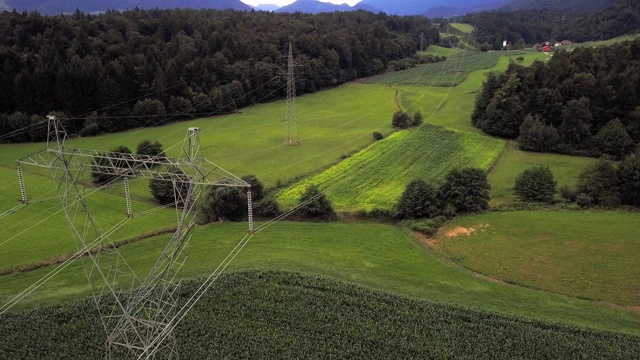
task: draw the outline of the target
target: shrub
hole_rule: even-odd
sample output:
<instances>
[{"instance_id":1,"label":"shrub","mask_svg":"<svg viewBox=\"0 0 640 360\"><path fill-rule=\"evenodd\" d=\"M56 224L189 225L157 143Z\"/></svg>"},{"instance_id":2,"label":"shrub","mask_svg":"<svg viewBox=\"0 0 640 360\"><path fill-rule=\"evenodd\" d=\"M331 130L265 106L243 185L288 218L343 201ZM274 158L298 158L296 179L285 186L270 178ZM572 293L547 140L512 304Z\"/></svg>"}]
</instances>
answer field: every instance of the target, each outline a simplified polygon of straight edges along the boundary
<instances>
[{"instance_id":1,"label":"shrub","mask_svg":"<svg viewBox=\"0 0 640 360\"><path fill-rule=\"evenodd\" d=\"M335 215L331 202L326 197L324 193L320 192L319 188L315 184L311 184L305 191L299 200L299 204L304 215L313 218L330 217Z\"/></svg>"},{"instance_id":2,"label":"shrub","mask_svg":"<svg viewBox=\"0 0 640 360\"><path fill-rule=\"evenodd\" d=\"M397 128L404 129L408 128L411 124L411 119L409 115L405 112L401 111L397 111L393 116L392 121L392 125Z\"/></svg>"},{"instance_id":3,"label":"shrub","mask_svg":"<svg viewBox=\"0 0 640 360\"><path fill-rule=\"evenodd\" d=\"M136 153L140 155L157 156L164 156L162 145L157 140L153 143L149 140L145 139L138 144L137 147Z\"/></svg>"},{"instance_id":4,"label":"shrub","mask_svg":"<svg viewBox=\"0 0 640 360\"><path fill-rule=\"evenodd\" d=\"M279 205L275 199L271 197L266 197L256 203L254 209L254 216L261 218L272 218L279 215L281 213Z\"/></svg>"},{"instance_id":5,"label":"shrub","mask_svg":"<svg viewBox=\"0 0 640 360\"><path fill-rule=\"evenodd\" d=\"M569 202L573 202L576 201L577 191L574 189L566 185L565 185L559 188L559 190L560 196L565 200Z\"/></svg>"},{"instance_id":6,"label":"shrub","mask_svg":"<svg viewBox=\"0 0 640 360\"><path fill-rule=\"evenodd\" d=\"M490 196L489 194L490 188L485 172L481 169L475 168L467 168L459 170L457 169L451 171L447 176L439 191L440 198L443 203L452 205L457 213L466 213L479 212L488 209Z\"/></svg>"},{"instance_id":7,"label":"shrub","mask_svg":"<svg viewBox=\"0 0 640 360\"><path fill-rule=\"evenodd\" d=\"M396 216L400 219L432 218L440 214L440 203L438 199L437 192L435 188L424 181L419 179L411 182L407 185L396 207Z\"/></svg>"},{"instance_id":8,"label":"shrub","mask_svg":"<svg viewBox=\"0 0 640 360\"><path fill-rule=\"evenodd\" d=\"M160 204L164 205L176 203L177 206L183 206L183 200L188 194L190 184L178 181L174 183L174 182L166 180L156 179L150 179L149 186L152 195ZM182 170L176 168L171 171L176 174L183 174Z\"/></svg>"},{"instance_id":9,"label":"shrub","mask_svg":"<svg viewBox=\"0 0 640 360\"><path fill-rule=\"evenodd\" d=\"M206 197L202 212L206 222L225 221L241 221L246 217L247 213L246 198L240 189L232 187L210 187Z\"/></svg>"},{"instance_id":10,"label":"shrub","mask_svg":"<svg viewBox=\"0 0 640 360\"><path fill-rule=\"evenodd\" d=\"M523 201L536 201L540 202L551 203L556 192L556 182L551 171L548 167L540 166L527 169L520 173L515 182L514 193Z\"/></svg>"},{"instance_id":11,"label":"shrub","mask_svg":"<svg viewBox=\"0 0 640 360\"><path fill-rule=\"evenodd\" d=\"M380 132L374 131L372 135L373 135L373 139L376 141L383 139L384 137Z\"/></svg>"}]
</instances>

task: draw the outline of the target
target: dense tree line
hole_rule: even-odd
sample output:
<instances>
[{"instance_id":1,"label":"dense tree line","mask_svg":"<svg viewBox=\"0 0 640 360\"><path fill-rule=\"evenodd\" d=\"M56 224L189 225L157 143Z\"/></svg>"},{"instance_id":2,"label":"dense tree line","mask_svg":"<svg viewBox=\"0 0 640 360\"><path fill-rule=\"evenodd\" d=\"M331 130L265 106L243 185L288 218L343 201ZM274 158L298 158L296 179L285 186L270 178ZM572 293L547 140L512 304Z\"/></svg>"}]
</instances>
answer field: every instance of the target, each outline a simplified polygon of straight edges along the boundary
<instances>
[{"instance_id":1,"label":"dense tree line","mask_svg":"<svg viewBox=\"0 0 640 360\"><path fill-rule=\"evenodd\" d=\"M288 44L292 42L297 69L296 85L299 94L312 92L385 71L389 63L416 54L421 33L426 34L427 44L439 41L438 32L426 18L390 16L362 11L313 15L300 13L288 14L207 10L138 10L91 15L78 12L70 16L42 16L37 13L2 12L0 19L0 136L34 123L50 112L57 111L71 120L66 122L68 132L87 135L153 125L160 121L200 114L224 113L257 102L286 97L286 58ZM14 141L41 141L45 133L41 130L2 138Z\"/></svg>"},{"instance_id":2,"label":"dense tree line","mask_svg":"<svg viewBox=\"0 0 640 360\"><path fill-rule=\"evenodd\" d=\"M537 4L535 9L526 8L511 12L507 11L496 11L472 13L453 19L453 21L471 24L476 27L476 41L485 49L491 49L498 50L502 49L502 43L505 39L511 44L511 48L518 48L546 41L561 41L566 39L576 42L603 40L638 31L640 27L640 3L636 0L619 0L614 4L596 13L584 15L577 11L568 12L562 7L550 7L546 8L541 4ZM584 10L589 11L599 8L607 3L597 4L582 1ZM442 27L447 21L441 21Z\"/></svg>"},{"instance_id":3,"label":"dense tree line","mask_svg":"<svg viewBox=\"0 0 640 360\"><path fill-rule=\"evenodd\" d=\"M606 154L614 158L622 158L631 152L640 142L640 38L633 41L606 47L588 48L579 48L570 53L564 50L557 51L547 63L536 62L528 68L512 63L504 74L490 74L477 98L471 123L489 134L507 138L518 139L521 149L533 151L566 153L595 156Z\"/></svg>"}]
</instances>

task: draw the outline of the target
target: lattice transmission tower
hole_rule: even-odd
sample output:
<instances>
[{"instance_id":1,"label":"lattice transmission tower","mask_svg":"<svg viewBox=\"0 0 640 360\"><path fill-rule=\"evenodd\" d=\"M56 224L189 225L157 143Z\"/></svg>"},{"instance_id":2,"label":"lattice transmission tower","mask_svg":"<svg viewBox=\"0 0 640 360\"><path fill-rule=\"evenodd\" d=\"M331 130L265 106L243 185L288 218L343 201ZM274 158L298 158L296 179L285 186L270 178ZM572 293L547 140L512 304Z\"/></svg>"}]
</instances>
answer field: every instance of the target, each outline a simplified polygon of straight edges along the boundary
<instances>
[{"instance_id":1,"label":"lattice transmission tower","mask_svg":"<svg viewBox=\"0 0 640 360\"><path fill-rule=\"evenodd\" d=\"M295 74L295 67L299 65L294 62L292 45L290 42L289 47L287 77L287 96L286 113L287 135L285 142L286 145L300 145L299 126L296 108L296 97Z\"/></svg>"},{"instance_id":2,"label":"lattice transmission tower","mask_svg":"<svg viewBox=\"0 0 640 360\"><path fill-rule=\"evenodd\" d=\"M135 358L152 358L173 359L177 358L176 346L172 331L176 324L190 308L178 304L177 290L182 280L181 271L187 259L199 200L205 186L218 186L247 188L249 203L249 231L253 232L250 185L242 180L203 158L200 153L199 128L189 127L179 158L172 158L78 149L66 145L67 136L59 120L49 115L48 120L49 133L46 149L18 160L18 169L22 199L27 202L22 173L22 165L31 165L51 169L66 217L79 251L83 252L83 263L106 334L106 359ZM148 274L139 278L118 250L108 239L111 230L105 231L99 227L86 202L87 192L84 182L84 175L88 172L128 178L137 177L167 181L172 183L176 201L175 205L178 215L177 228ZM121 226L132 217L129 191L126 187L127 207L127 217L121 221ZM194 302L200 298L195 296L188 300Z\"/></svg>"}]
</instances>

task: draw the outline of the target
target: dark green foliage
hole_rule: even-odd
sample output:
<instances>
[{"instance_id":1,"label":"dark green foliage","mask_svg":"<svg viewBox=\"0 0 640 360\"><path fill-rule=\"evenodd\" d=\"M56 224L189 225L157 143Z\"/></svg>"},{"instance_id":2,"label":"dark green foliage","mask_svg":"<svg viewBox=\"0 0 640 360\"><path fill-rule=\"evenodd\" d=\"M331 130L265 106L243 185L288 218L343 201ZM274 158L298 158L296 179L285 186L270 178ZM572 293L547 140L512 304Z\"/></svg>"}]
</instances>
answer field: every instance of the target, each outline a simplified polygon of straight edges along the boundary
<instances>
[{"instance_id":1,"label":"dark green foliage","mask_svg":"<svg viewBox=\"0 0 640 360\"><path fill-rule=\"evenodd\" d=\"M483 170L475 168L466 168L453 170L448 174L443 185L439 188L439 195L442 203L451 205L457 213L467 213L480 212L489 208L490 188L485 172Z\"/></svg>"},{"instance_id":2,"label":"dark green foliage","mask_svg":"<svg viewBox=\"0 0 640 360\"><path fill-rule=\"evenodd\" d=\"M95 125L82 124L83 117L100 108L98 132L114 132L193 116L195 111L203 115L230 112L248 105L286 97L286 92L274 78L286 71L286 61L281 61L291 41L295 59L305 70L297 74L297 93L303 94L337 86L349 81L382 73L394 60L409 66L428 60L415 56L419 43L415 40L425 33L425 47L440 40L437 29L423 16L397 17L363 11L313 14L293 14L266 12L240 12L209 10L139 10L90 14L77 12L70 16L42 16L36 13L0 12L0 136L30 124L12 124L4 117L19 112L41 116L59 110L78 118L66 131L76 135L85 128L86 137L96 133ZM33 141L38 131L7 137L4 141ZM134 105L129 99L145 99ZM133 8L129 4L120 8Z\"/></svg>"},{"instance_id":3,"label":"dark green foliage","mask_svg":"<svg viewBox=\"0 0 640 360\"><path fill-rule=\"evenodd\" d=\"M549 203L553 202L553 198L556 192L556 186L557 184L551 171L548 167L538 166L524 170L521 174L519 174L515 182L514 191L520 200L525 201L532 201Z\"/></svg>"},{"instance_id":4,"label":"dark green foliage","mask_svg":"<svg viewBox=\"0 0 640 360\"><path fill-rule=\"evenodd\" d=\"M558 131L551 126L546 125L537 115L534 117L528 114L520 128L520 135L518 139L518 143L521 149L529 151L543 152L548 151L553 151L557 146L559 139Z\"/></svg>"},{"instance_id":5,"label":"dark green foliage","mask_svg":"<svg viewBox=\"0 0 640 360\"><path fill-rule=\"evenodd\" d=\"M620 202L619 184L615 167L608 161L601 159L595 164L587 168L580 174L577 188L578 196L576 200L580 206L595 205L610 208L618 206Z\"/></svg>"},{"instance_id":6,"label":"dark green foliage","mask_svg":"<svg viewBox=\"0 0 640 360\"><path fill-rule=\"evenodd\" d=\"M414 231L420 232L427 236L434 236L441 227L447 222L448 218L444 216L438 216L431 219L407 220L403 221L402 224L407 227Z\"/></svg>"},{"instance_id":7,"label":"dark green foliage","mask_svg":"<svg viewBox=\"0 0 640 360\"><path fill-rule=\"evenodd\" d=\"M157 156L164 156L164 152L161 144L157 140L153 142L145 139L138 144L137 147L136 153L140 155Z\"/></svg>"},{"instance_id":8,"label":"dark green foliage","mask_svg":"<svg viewBox=\"0 0 640 360\"><path fill-rule=\"evenodd\" d=\"M570 100L562 112L561 117L561 124L558 128L558 131L563 141L574 144L581 144L591 137L591 133L590 129L593 118L590 109L590 103L589 99L585 97L582 97L577 100Z\"/></svg>"},{"instance_id":9,"label":"dark green foliage","mask_svg":"<svg viewBox=\"0 0 640 360\"><path fill-rule=\"evenodd\" d=\"M510 316L471 308L432 302L378 291L329 278L278 271L246 271L223 274L215 284L217 291L208 291L174 330L177 354L182 359L318 359L322 358L403 359L417 358L438 359L635 359L640 351L640 340L637 336L601 331ZM104 358L106 336L100 324L98 313L91 298L81 301L21 313L0 315L0 352L5 360L60 359L72 360ZM183 283L177 295L180 307L203 281L189 281Z\"/></svg>"},{"instance_id":10,"label":"dark green foliage","mask_svg":"<svg viewBox=\"0 0 640 360\"><path fill-rule=\"evenodd\" d=\"M620 196L622 204L640 207L640 151L636 151L625 158L619 165L617 172L617 176L620 186Z\"/></svg>"},{"instance_id":11,"label":"dark green foliage","mask_svg":"<svg viewBox=\"0 0 640 360\"><path fill-rule=\"evenodd\" d=\"M304 216L312 218L327 218L335 215L331 202L326 198L325 194L320 191L317 185L309 185L299 200L299 206L301 207L301 211Z\"/></svg>"},{"instance_id":12,"label":"dark green foliage","mask_svg":"<svg viewBox=\"0 0 640 360\"><path fill-rule=\"evenodd\" d=\"M123 172L116 169L123 169L128 167L127 154L131 154L131 150L125 146L121 145L109 152L99 153L97 156L93 157L91 161L94 168L91 173L93 183L100 184L110 181L118 176L113 174L117 171L121 175L127 175Z\"/></svg>"},{"instance_id":13,"label":"dark green foliage","mask_svg":"<svg viewBox=\"0 0 640 360\"><path fill-rule=\"evenodd\" d=\"M396 217L400 219L409 219L432 218L440 214L440 204L436 188L422 180L417 179L411 182L407 185L396 206Z\"/></svg>"},{"instance_id":14,"label":"dark green foliage","mask_svg":"<svg viewBox=\"0 0 640 360\"><path fill-rule=\"evenodd\" d=\"M154 99L145 99L137 102L134 106L132 112L133 116L137 117L141 121L141 125L146 126L153 126L163 124L165 120L166 109L161 101Z\"/></svg>"},{"instance_id":15,"label":"dark green foliage","mask_svg":"<svg viewBox=\"0 0 640 360\"><path fill-rule=\"evenodd\" d=\"M206 222L227 221L242 221L247 215L247 207L246 198L241 190L234 187L214 187L209 187L205 200L202 211Z\"/></svg>"},{"instance_id":16,"label":"dark green foliage","mask_svg":"<svg viewBox=\"0 0 640 360\"><path fill-rule=\"evenodd\" d=\"M511 62L504 74L490 74L477 97L476 104L471 120L473 125L489 134L511 138L519 137L522 149L534 151L553 151L572 154L597 156L607 154L619 160L640 144L640 109L640 89L637 85L640 81L640 38L631 41L593 48L577 48L571 52L561 49L546 63L536 61L528 68ZM531 114L534 118L523 122L525 114Z\"/></svg>"},{"instance_id":17,"label":"dark green foliage","mask_svg":"<svg viewBox=\"0 0 640 360\"><path fill-rule=\"evenodd\" d=\"M559 191L560 195L564 200L568 202L572 202L576 201L577 194L576 190L566 185L565 185L561 187L560 186Z\"/></svg>"},{"instance_id":18,"label":"dark green foliage","mask_svg":"<svg viewBox=\"0 0 640 360\"><path fill-rule=\"evenodd\" d=\"M412 118L412 122L411 125L416 127L422 125L423 121L423 117L420 111L419 111L415 113Z\"/></svg>"},{"instance_id":19,"label":"dark green foliage","mask_svg":"<svg viewBox=\"0 0 640 360\"><path fill-rule=\"evenodd\" d=\"M254 204L254 215L259 218L268 219L273 218L277 216L281 213L280 208L278 202L274 198L269 196L262 199Z\"/></svg>"},{"instance_id":20,"label":"dark green foliage","mask_svg":"<svg viewBox=\"0 0 640 360\"><path fill-rule=\"evenodd\" d=\"M594 143L600 154L604 154L609 155L617 159L623 158L626 155L633 149L634 145L632 140L626 131L624 126L618 118L611 121L596 134L593 139Z\"/></svg>"},{"instance_id":21,"label":"dark green foliage","mask_svg":"<svg viewBox=\"0 0 640 360\"><path fill-rule=\"evenodd\" d=\"M149 183L149 188L153 197L162 205L167 205L171 204L180 207L184 205L184 201L189 193L190 184L177 180L177 182L153 178ZM179 169L177 168L172 170L173 173L178 174L185 174Z\"/></svg>"},{"instance_id":22,"label":"dark green foliage","mask_svg":"<svg viewBox=\"0 0 640 360\"><path fill-rule=\"evenodd\" d=\"M258 201L264 198L264 185L258 180L256 176L252 175L247 175L240 178L244 181L250 185L250 188L252 192L252 200L254 201Z\"/></svg>"},{"instance_id":23,"label":"dark green foliage","mask_svg":"<svg viewBox=\"0 0 640 360\"><path fill-rule=\"evenodd\" d=\"M377 132L373 132L373 139L377 141L383 139L384 137L381 133L376 131Z\"/></svg>"},{"instance_id":24,"label":"dark green foliage","mask_svg":"<svg viewBox=\"0 0 640 360\"><path fill-rule=\"evenodd\" d=\"M599 0L599 2L616 3L612 6L592 15L580 18L566 27L562 33L563 38L570 38L577 42L592 40L604 40L627 34L636 31L640 26L640 6L637 0ZM584 1L579 2L586 5L592 2Z\"/></svg>"},{"instance_id":25,"label":"dark green foliage","mask_svg":"<svg viewBox=\"0 0 640 360\"><path fill-rule=\"evenodd\" d=\"M412 119L406 112L398 110L400 111L395 112L392 118L392 125L397 128L404 129L409 128L412 124Z\"/></svg>"}]
</instances>

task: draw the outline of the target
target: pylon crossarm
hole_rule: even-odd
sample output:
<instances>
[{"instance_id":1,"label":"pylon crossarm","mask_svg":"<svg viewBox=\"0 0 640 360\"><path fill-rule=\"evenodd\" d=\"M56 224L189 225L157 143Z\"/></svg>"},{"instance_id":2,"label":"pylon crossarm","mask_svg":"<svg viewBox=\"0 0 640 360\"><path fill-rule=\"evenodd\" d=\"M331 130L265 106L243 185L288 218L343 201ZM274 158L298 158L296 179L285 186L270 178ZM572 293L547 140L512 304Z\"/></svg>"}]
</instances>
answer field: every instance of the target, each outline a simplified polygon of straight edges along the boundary
<instances>
[{"instance_id":1,"label":"pylon crossarm","mask_svg":"<svg viewBox=\"0 0 640 360\"><path fill-rule=\"evenodd\" d=\"M18 160L19 164L36 166L48 168L58 168L82 171L86 170L95 173L117 176L140 177L145 178L213 186L248 187L248 184L215 164L209 163L214 168L197 165L189 161L183 161L173 158L112 152L102 152L94 150L83 150L65 146L60 149L47 149Z\"/></svg>"}]
</instances>

